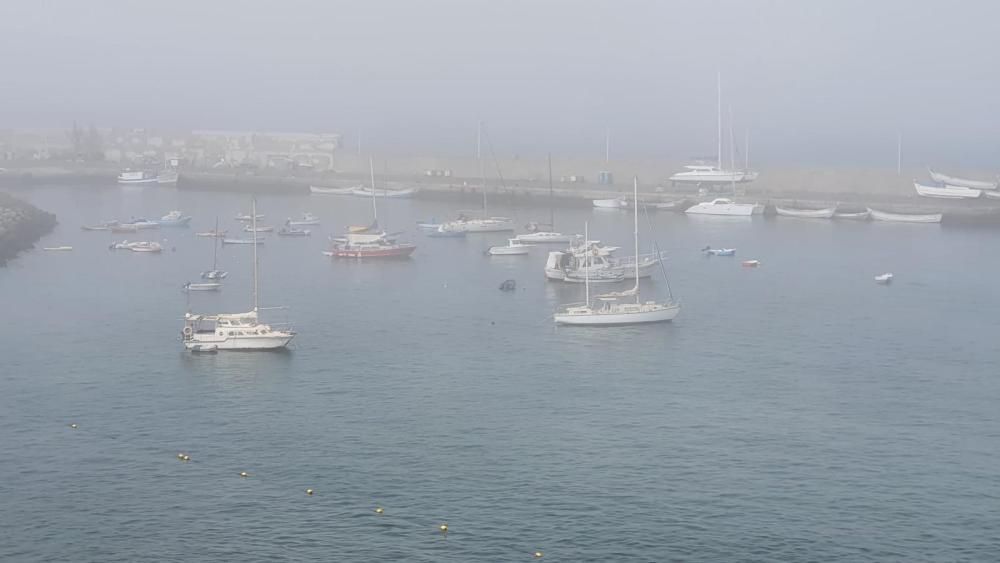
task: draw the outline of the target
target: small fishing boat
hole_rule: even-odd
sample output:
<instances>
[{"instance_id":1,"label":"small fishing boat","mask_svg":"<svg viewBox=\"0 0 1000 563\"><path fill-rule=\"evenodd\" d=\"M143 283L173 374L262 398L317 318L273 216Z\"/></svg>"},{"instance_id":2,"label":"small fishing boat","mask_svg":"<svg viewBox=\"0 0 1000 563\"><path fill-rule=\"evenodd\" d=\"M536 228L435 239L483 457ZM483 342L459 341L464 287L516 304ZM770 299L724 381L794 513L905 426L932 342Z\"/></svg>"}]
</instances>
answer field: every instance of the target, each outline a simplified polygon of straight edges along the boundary
<instances>
[{"instance_id":1,"label":"small fishing boat","mask_svg":"<svg viewBox=\"0 0 1000 563\"><path fill-rule=\"evenodd\" d=\"M119 221L107 221L92 225L85 225L81 227L82 230L89 231L109 231L115 226L119 225Z\"/></svg>"},{"instance_id":2,"label":"small fishing boat","mask_svg":"<svg viewBox=\"0 0 1000 563\"><path fill-rule=\"evenodd\" d=\"M170 212L162 217L156 222L162 227L187 227L192 218L191 216L185 216L179 211L175 210Z\"/></svg>"},{"instance_id":3,"label":"small fishing boat","mask_svg":"<svg viewBox=\"0 0 1000 563\"><path fill-rule=\"evenodd\" d=\"M886 285L892 282L893 278L894 277L892 273L883 273L885 274L878 275L874 277L875 283L882 284Z\"/></svg>"},{"instance_id":4,"label":"small fishing boat","mask_svg":"<svg viewBox=\"0 0 1000 563\"><path fill-rule=\"evenodd\" d=\"M294 220L290 218L286 220L285 225L289 227L308 226L319 225L320 221L319 218L307 212L302 214L301 218L297 220Z\"/></svg>"},{"instance_id":5,"label":"small fishing boat","mask_svg":"<svg viewBox=\"0 0 1000 563\"><path fill-rule=\"evenodd\" d=\"M264 238L260 237L256 237L249 239L223 238L222 241L223 244L245 244L249 245L254 244L260 245L264 243Z\"/></svg>"},{"instance_id":6,"label":"small fishing boat","mask_svg":"<svg viewBox=\"0 0 1000 563\"><path fill-rule=\"evenodd\" d=\"M56 247L44 247L43 250L46 251L72 251L74 247L70 246L58 246Z\"/></svg>"},{"instance_id":7,"label":"small fishing boat","mask_svg":"<svg viewBox=\"0 0 1000 563\"><path fill-rule=\"evenodd\" d=\"M378 189L374 189L370 187L358 187L351 190L351 195L362 197L400 198L411 198L418 190L418 188L409 188L398 190Z\"/></svg>"},{"instance_id":8,"label":"small fishing boat","mask_svg":"<svg viewBox=\"0 0 1000 563\"><path fill-rule=\"evenodd\" d=\"M953 186L982 190L996 190L998 186L997 182L993 182L960 178L938 173L928 168L929 175L937 183Z\"/></svg>"},{"instance_id":9,"label":"small fishing boat","mask_svg":"<svg viewBox=\"0 0 1000 563\"><path fill-rule=\"evenodd\" d=\"M943 216L941 213L922 214L909 214L886 212L869 208L869 212L872 218L877 221L892 222L923 223L940 223Z\"/></svg>"},{"instance_id":10,"label":"small fishing boat","mask_svg":"<svg viewBox=\"0 0 1000 563\"><path fill-rule=\"evenodd\" d=\"M329 251L329 256L341 258L404 258L410 256L416 248L415 244L394 242L386 238L386 234L375 234L353 233L348 235L343 239L335 240L333 246Z\"/></svg>"},{"instance_id":11,"label":"small fishing boat","mask_svg":"<svg viewBox=\"0 0 1000 563\"><path fill-rule=\"evenodd\" d=\"M254 217L248 214L244 214L240 213L235 216L235 220L243 222L250 222L254 220ZM256 221L264 218L264 214L256 214Z\"/></svg>"},{"instance_id":12,"label":"small fishing boat","mask_svg":"<svg viewBox=\"0 0 1000 563\"><path fill-rule=\"evenodd\" d=\"M836 212L836 207L820 209L805 209L786 207L775 206L776 215L782 216L800 218L805 218L828 219L832 218Z\"/></svg>"},{"instance_id":13,"label":"small fishing boat","mask_svg":"<svg viewBox=\"0 0 1000 563\"><path fill-rule=\"evenodd\" d=\"M491 256L524 255L528 254L530 250L534 245L524 244L516 238L508 239L508 244L501 246L493 246L488 249L487 254Z\"/></svg>"},{"instance_id":14,"label":"small fishing boat","mask_svg":"<svg viewBox=\"0 0 1000 563\"><path fill-rule=\"evenodd\" d=\"M1000 192L996 191L984 191L984 194L987 198L992 199L1000 199Z\"/></svg>"},{"instance_id":15,"label":"small fishing boat","mask_svg":"<svg viewBox=\"0 0 1000 563\"><path fill-rule=\"evenodd\" d=\"M357 187L340 188L315 186L311 185L310 188L310 193L318 195L352 195L352 193Z\"/></svg>"},{"instance_id":16,"label":"small fishing boat","mask_svg":"<svg viewBox=\"0 0 1000 563\"><path fill-rule=\"evenodd\" d=\"M287 237L303 237L311 235L311 231L307 229L302 229L283 227L277 232L278 236Z\"/></svg>"},{"instance_id":17,"label":"small fishing boat","mask_svg":"<svg viewBox=\"0 0 1000 563\"><path fill-rule=\"evenodd\" d=\"M701 250L707 255L710 256L734 256L736 251L735 249L729 248L721 248L717 249L707 246Z\"/></svg>"},{"instance_id":18,"label":"small fishing boat","mask_svg":"<svg viewBox=\"0 0 1000 563\"><path fill-rule=\"evenodd\" d=\"M754 204L749 204L737 203L730 199L726 198L716 198L709 202L702 202L694 205L685 210L686 214L720 215L723 216L751 216L756 212Z\"/></svg>"},{"instance_id":19,"label":"small fishing boat","mask_svg":"<svg viewBox=\"0 0 1000 563\"><path fill-rule=\"evenodd\" d=\"M222 285L223 284L215 282L199 283L195 283L187 282L183 287L183 291L217 291L221 289Z\"/></svg>"},{"instance_id":20,"label":"small fishing boat","mask_svg":"<svg viewBox=\"0 0 1000 563\"><path fill-rule=\"evenodd\" d=\"M741 263L743 267L754 268L759 266L761 261L754 259L752 260L746 260Z\"/></svg>"},{"instance_id":21,"label":"small fishing boat","mask_svg":"<svg viewBox=\"0 0 1000 563\"><path fill-rule=\"evenodd\" d=\"M441 227L442 223L437 222L436 219L432 219L429 221L418 221L416 224L418 229L425 232L434 231Z\"/></svg>"},{"instance_id":22,"label":"small fishing boat","mask_svg":"<svg viewBox=\"0 0 1000 563\"><path fill-rule=\"evenodd\" d=\"M129 250L134 252L157 253L162 251L162 247L159 243L150 241L135 241L137 242L121 241L123 242L113 243L108 247L113 250Z\"/></svg>"},{"instance_id":23,"label":"small fishing boat","mask_svg":"<svg viewBox=\"0 0 1000 563\"><path fill-rule=\"evenodd\" d=\"M156 173L144 171L137 171L126 168L119 173L117 177L117 183L124 185L147 184L157 183L158 179L158 175Z\"/></svg>"},{"instance_id":24,"label":"small fishing boat","mask_svg":"<svg viewBox=\"0 0 1000 563\"><path fill-rule=\"evenodd\" d=\"M606 209L623 209L628 206L628 202L623 198L615 198L613 199L598 199L592 200L592 207Z\"/></svg>"},{"instance_id":25,"label":"small fishing boat","mask_svg":"<svg viewBox=\"0 0 1000 563\"><path fill-rule=\"evenodd\" d=\"M541 231L518 235L514 238L521 242L544 243L570 243L577 239L581 238L581 235L565 235L561 233L555 232Z\"/></svg>"},{"instance_id":26,"label":"small fishing boat","mask_svg":"<svg viewBox=\"0 0 1000 563\"><path fill-rule=\"evenodd\" d=\"M605 269L597 270L590 268L583 268L579 271L567 272L563 278L563 282L574 283L615 283L625 281L625 275L622 271Z\"/></svg>"},{"instance_id":27,"label":"small fishing boat","mask_svg":"<svg viewBox=\"0 0 1000 563\"><path fill-rule=\"evenodd\" d=\"M206 271L201 273L201 279L220 280L225 279L229 272L217 269L212 270Z\"/></svg>"},{"instance_id":28,"label":"small fishing boat","mask_svg":"<svg viewBox=\"0 0 1000 563\"><path fill-rule=\"evenodd\" d=\"M917 194L923 197L945 199L972 199L979 198L982 194L982 190L959 186L945 184L927 185L914 181L913 184Z\"/></svg>"},{"instance_id":29,"label":"small fishing boat","mask_svg":"<svg viewBox=\"0 0 1000 563\"><path fill-rule=\"evenodd\" d=\"M866 220L870 219L870 211L866 209L862 211L839 211L835 212L833 218L841 220Z\"/></svg>"},{"instance_id":30,"label":"small fishing boat","mask_svg":"<svg viewBox=\"0 0 1000 563\"><path fill-rule=\"evenodd\" d=\"M248 225L243 228L243 231L250 233L254 232L259 233L266 233L274 231L274 227L270 226L264 226L252 227Z\"/></svg>"}]
</instances>

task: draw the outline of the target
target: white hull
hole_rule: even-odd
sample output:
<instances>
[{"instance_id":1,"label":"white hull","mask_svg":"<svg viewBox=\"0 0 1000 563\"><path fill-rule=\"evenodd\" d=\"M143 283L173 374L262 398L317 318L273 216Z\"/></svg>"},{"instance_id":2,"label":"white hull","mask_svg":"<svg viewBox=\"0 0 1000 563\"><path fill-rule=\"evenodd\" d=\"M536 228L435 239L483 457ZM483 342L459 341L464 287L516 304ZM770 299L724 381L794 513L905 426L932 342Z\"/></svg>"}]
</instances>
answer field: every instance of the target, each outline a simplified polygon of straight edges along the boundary
<instances>
[{"instance_id":1,"label":"white hull","mask_svg":"<svg viewBox=\"0 0 1000 563\"><path fill-rule=\"evenodd\" d=\"M294 334L274 331L272 334L228 337L220 337L213 335L196 335L190 340L184 342L185 347L189 350L195 350L215 346L217 350L241 350L245 351L260 350L272 350L286 347L293 338Z\"/></svg>"},{"instance_id":2,"label":"white hull","mask_svg":"<svg viewBox=\"0 0 1000 563\"><path fill-rule=\"evenodd\" d=\"M869 209L872 219L879 221L892 222L923 223L940 223L942 219L942 214L902 214L885 212Z\"/></svg>"},{"instance_id":3,"label":"white hull","mask_svg":"<svg viewBox=\"0 0 1000 563\"><path fill-rule=\"evenodd\" d=\"M555 281L565 281L578 282L582 283L586 270L585 266L571 272L579 279L567 279L567 272L559 268L546 268L544 272L547 279ZM635 279L635 275L634 266L625 265L611 267L600 265L595 265L590 267L590 271L592 276L596 275L595 272L610 270L619 272L623 274L625 279ZM657 261L645 261L640 263L639 268L639 278L647 278L651 276L653 267L657 265ZM591 277L591 283L595 283L594 277Z\"/></svg>"},{"instance_id":4,"label":"white hull","mask_svg":"<svg viewBox=\"0 0 1000 563\"><path fill-rule=\"evenodd\" d=\"M187 291L217 291L223 286L219 283L193 283L185 285L184 288Z\"/></svg>"},{"instance_id":5,"label":"white hull","mask_svg":"<svg viewBox=\"0 0 1000 563\"><path fill-rule=\"evenodd\" d=\"M836 208L831 208L816 210L810 210L776 207L775 208L777 215L782 216L801 218L808 218L829 219L833 217L836 211Z\"/></svg>"},{"instance_id":6,"label":"white hull","mask_svg":"<svg viewBox=\"0 0 1000 563\"><path fill-rule=\"evenodd\" d=\"M987 198L994 199L1000 199L1000 192L990 191L985 191L984 194Z\"/></svg>"},{"instance_id":7,"label":"white hull","mask_svg":"<svg viewBox=\"0 0 1000 563\"><path fill-rule=\"evenodd\" d=\"M870 211L866 210L861 212L836 212L834 215L834 219L849 220L868 220L870 217Z\"/></svg>"},{"instance_id":8,"label":"white hull","mask_svg":"<svg viewBox=\"0 0 1000 563\"><path fill-rule=\"evenodd\" d=\"M948 185L967 188L983 190L995 190L998 186L998 182L991 182L958 178L935 172L929 169L929 174L934 181Z\"/></svg>"},{"instance_id":9,"label":"white hull","mask_svg":"<svg viewBox=\"0 0 1000 563\"><path fill-rule=\"evenodd\" d=\"M670 181L678 183L711 184L726 184L736 182L743 182L745 178L744 172L738 171L722 171L699 171L683 172L675 174L669 177Z\"/></svg>"},{"instance_id":10,"label":"white hull","mask_svg":"<svg viewBox=\"0 0 1000 563\"><path fill-rule=\"evenodd\" d=\"M750 216L755 213L755 204L742 204L723 199L717 199L710 202L705 202L699 203L689 208L684 212L687 214L716 215L721 216Z\"/></svg>"},{"instance_id":11,"label":"white hull","mask_svg":"<svg viewBox=\"0 0 1000 563\"><path fill-rule=\"evenodd\" d=\"M584 306L578 307L567 307L564 312L555 314L554 319L557 324L584 326L613 326L665 322L672 321L679 313L680 309L679 305L649 302L642 304L623 303L611 305L596 309Z\"/></svg>"},{"instance_id":12,"label":"white hull","mask_svg":"<svg viewBox=\"0 0 1000 563\"><path fill-rule=\"evenodd\" d=\"M117 183L121 185L151 184L155 184L158 183L158 179L154 177L155 178L150 178L134 180L124 179L118 179Z\"/></svg>"},{"instance_id":13,"label":"white hull","mask_svg":"<svg viewBox=\"0 0 1000 563\"><path fill-rule=\"evenodd\" d=\"M530 247L524 246L516 246L512 247L504 246L492 247L488 250L489 255L494 256L523 255L529 254Z\"/></svg>"},{"instance_id":14,"label":"white hull","mask_svg":"<svg viewBox=\"0 0 1000 563\"><path fill-rule=\"evenodd\" d=\"M600 199L598 200L592 200L593 207L597 208L616 209L622 209L627 207L627 201L623 199Z\"/></svg>"},{"instance_id":15,"label":"white hull","mask_svg":"<svg viewBox=\"0 0 1000 563\"><path fill-rule=\"evenodd\" d=\"M417 192L417 188L407 188L409 189L397 190L382 190L384 189L375 190L375 197L390 198L410 198ZM362 197L372 197L373 193L371 188L355 188L351 190L351 195Z\"/></svg>"},{"instance_id":16,"label":"white hull","mask_svg":"<svg viewBox=\"0 0 1000 563\"><path fill-rule=\"evenodd\" d=\"M918 194L923 197L946 199L971 199L978 198L982 195L982 190L958 186L948 185L944 187L931 186L923 185L914 181L914 186Z\"/></svg>"},{"instance_id":17,"label":"white hull","mask_svg":"<svg viewBox=\"0 0 1000 563\"><path fill-rule=\"evenodd\" d=\"M564 235L560 233L550 232L537 232L535 233L523 234L515 236L515 239L522 242L541 243L569 243L578 238L576 235Z\"/></svg>"},{"instance_id":18,"label":"white hull","mask_svg":"<svg viewBox=\"0 0 1000 563\"><path fill-rule=\"evenodd\" d=\"M351 195L356 188L328 188L316 186L310 186L310 191L312 194L323 195Z\"/></svg>"}]
</instances>

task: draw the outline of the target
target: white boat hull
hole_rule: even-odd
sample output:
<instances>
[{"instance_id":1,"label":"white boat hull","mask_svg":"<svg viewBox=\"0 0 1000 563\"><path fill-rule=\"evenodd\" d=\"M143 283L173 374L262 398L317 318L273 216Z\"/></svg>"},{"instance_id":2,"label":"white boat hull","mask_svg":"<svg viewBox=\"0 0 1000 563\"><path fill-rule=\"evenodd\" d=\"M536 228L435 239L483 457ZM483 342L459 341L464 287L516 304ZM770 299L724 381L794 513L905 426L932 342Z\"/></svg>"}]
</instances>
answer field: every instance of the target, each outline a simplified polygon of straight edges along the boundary
<instances>
[{"instance_id":1,"label":"white boat hull","mask_svg":"<svg viewBox=\"0 0 1000 563\"><path fill-rule=\"evenodd\" d=\"M904 214L884 212L873 209L869 209L872 219L879 221L890 222L925 223L940 223L942 219L942 213L930 214Z\"/></svg>"},{"instance_id":2,"label":"white boat hull","mask_svg":"<svg viewBox=\"0 0 1000 563\"><path fill-rule=\"evenodd\" d=\"M982 190L946 184L944 187L933 186L929 186L914 182L914 186L918 194L923 197L946 199L972 199L979 198L982 194Z\"/></svg>"},{"instance_id":3,"label":"white boat hull","mask_svg":"<svg viewBox=\"0 0 1000 563\"><path fill-rule=\"evenodd\" d=\"M627 207L627 201L620 199L604 199L592 200L593 207L597 208L614 209L621 209Z\"/></svg>"},{"instance_id":4,"label":"white boat hull","mask_svg":"<svg viewBox=\"0 0 1000 563\"><path fill-rule=\"evenodd\" d=\"M870 211L866 210L861 212L836 212L833 217L834 219L849 220L866 220L870 219Z\"/></svg>"},{"instance_id":5,"label":"white boat hull","mask_svg":"<svg viewBox=\"0 0 1000 563\"><path fill-rule=\"evenodd\" d=\"M560 233L548 232L535 232L537 233L522 234L515 237L517 241L536 243L569 243L573 241L578 237L574 235L564 235Z\"/></svg>"},{"instance_id":6,"label":"white boat hull","mask_svg":"<svg viewBox=\"0 0 1000 563\"><path fill-rule=\"evenodd\" d=\"M442 228L447 231L464 232L470 233L479 232L503 232L516 230L512 219L504 218L490 218L488 219L474 219L463 221L456 221L444 224Z\"/></svg>"},{"instance_id":7,"label":"white boat hull","mask_svg":"<svg viewBox=\"0 0 1000 563\"><path fill-rule=\"evenodd\" d=\"M528 255L531 248L514 246L515 247L502 246L498 247L491 247L488 251L489 255L494 256L523 255Z\"/></svg>"},{"instance_id":8,"label":"white boat hull","mask_svg":"<svg viewBox=\"0 0 1000 563\"><path fill-rule=\"evenodd\" d=\"M754 214L755 204L725 203L702 202L689 208L684 212L688 214L726 216L750 216Z\"/></svg>"},{"instance_id":9,"label":"white boat hull","mask_svg":"<svg viewBox=\"0 0 1000 563\"><path fill-rule=\"evenodd\" d=\"M265 335L228 336L204 335L196 335L190 340L183 342L187 350L198 350L207 347L215 346L217 350L240 350L244 351L263 350L272 350L286 347L293 338L295 334L283 332L275 332Z\"/></svg>"},{"instance_id":10,"label":"white boat hull","mask_svg":"<svg viewBox=\"0 0 1000 563\"><path fill-rule=\"evenodd\" d=\"M318 195L351 195L356 188L351 187L349 188L328 188L317 186L310 186L310 193Z\"/></svg>"},{"instance_id":11,"label":"white boat hull","mask_svg":"<svg viewBox=\"0 0 1000 563\"><path fill-rule=\"evenodd\" d=\"M952 186L960 187L983 190L995 190L998 186L997 182L980 181L954 177L932 171L928 169L929 174L934 181L940 183Z\"/></svg>"},{"instance_id":12,"label":"white boat hull","mask_svg":"<svg viewBox=\"0 0 1000 563\"><path fill-rule=\"evenodd\" d=\"M775 207L777 215L798 218L806 218L829 219L833 217L836 211L836 207L816 210L798 209L779 207Z\"/></svg>"},{"instance_id":13,"label":"white boat hull","mask_svg":"<svg viewBox=\"0 0 1000 563\"><path fill-rule=\"evenodd\" d=\"M607 310L603 308L593 309L589 307L569 307L563 312L555 314L554 319L557 324L583 326L614 326L666 322L672 321L679 314L680 306L675 304L644 303L646 304L616 304Z\"/></svg>"},{"instance_id":14,"label":"white boat hull","mask_svg":"<svg viewBox=\"0 0 1000 563\"><path fill-rule=\"evenodd\" d=\"M691 171L693 172L684 172L675 174L669 177L670 181L677 183L712 184L726 184L736 182L743 182L745 177L744 172L731 172L727 171L705 172Z\"/></svg>"},{"instance_id":15,"label":"white boat hull","mask_svg":"<svg viewBox=\"0 0 1000 563\"><path fill-rule=\"evenodd\" d=\"M984 194L987 198L994 199L1000 199L1000 192L992 191L985 191Z\"/></svg>"},{"instance_id":16,"label":"white boat hull","mask_svg":"<svg viewBox=\"0 0 1000 563\"><path fill-rule=\"evenodd\" d=\"M410 198L417 192L417 188L408 188L401 190L382 190L384 189L375 190L374 197L385 198ZM373 193L371 188L353 188L350 193L355 196L362 197L372 197Z\"/></svg>"}]
</instances>

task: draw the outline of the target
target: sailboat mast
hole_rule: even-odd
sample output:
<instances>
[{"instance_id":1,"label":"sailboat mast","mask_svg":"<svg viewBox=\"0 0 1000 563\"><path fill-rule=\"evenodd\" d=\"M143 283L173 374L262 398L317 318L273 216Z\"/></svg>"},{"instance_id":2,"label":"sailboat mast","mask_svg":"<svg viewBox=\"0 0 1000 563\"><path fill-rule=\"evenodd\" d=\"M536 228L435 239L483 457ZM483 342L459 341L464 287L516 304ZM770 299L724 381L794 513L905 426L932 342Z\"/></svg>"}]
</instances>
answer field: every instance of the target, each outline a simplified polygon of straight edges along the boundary
<instances>
[{"instance_id":1,"label":"sailboat mast","mask_svg":"<svg viewBox=\"0 0 1000 563\"><path fill-rule=\"evenodd\" d=\"M213 273L217 268L217 253L219 242L219 221L217 215L215 225L215 234L213 242Z\"/></svg>"},{"instance_id":2,"label":"sailboat mast","mask_svg":"<svg viewBox=\"0 0 1000 563\"><path fill-rule=\"evenodd\" d=\"M377 225L377 216L376 193L376 185L375 181L373 165L373 161L372 157L369 157L370 170L371 186L372 193L373 215L373 220Z\"/></svg>"},{"instance_id":3,"label":"sailboat mast","mask_svg":"<svg viewBox=\"0 0 1000 563\"><path fill-rule=\"evenodd\" d=\"M605 151L605 163L608 164L610 159L610 128L606 128Z\"/></svg>"},{"instance_id":4,"label":"sailboat mast","mask_svg":"<svg viewBox=\"0 0 1000 563\"><path fill-rule=\"evenodd\" d=\"M730 172L732 189L734 194L736 193L735 166L735 144L733 132L733 128L732 105L728 106L729 130L730 154L730 162L731 168Z\"/></svg>"},{"instance_id":5,"label":"sailboat mast","mask_svg":"<svg viewBox=\"0 0 1000 563\"><path fill-rule=\"evenodd\" d=\"M548 182L549 192L550 214L550 221L549 226L551 230L555 231L554 220L554 201L552 177L552 172L551 153L549 153L547 158L548 164Z\"/></svg>"},{"instance_id":6,"label":"sailboat mast","mask_svg":"<svg viewBox=\"0 0 1000 563\"><path fill-rule=\"evenodd\" d=\"M722 99L721 88L721 72L717 72L717 159L718 167L721 171L723 165L722 160L722 127L721 104Z\"/></svg>"},{"instance_id":7,"label":"sailboat mast","mask_svg":"<svg viewBox=\"0 0 1000 563\"><path fill-rule=\"evenodd\" d=\"M635 282L636 303L639 304L639 295L638 291L639 285L639 255L638 232L638 209L637 186L637 176L634 176L634 196L633 200L634 216L634 235L635 257Z\"/></svg>"},{"instance_id":8,"label":"sailboat mast","mask_svg":"<svg viewBox=\"0 0 1000 563\"><path fill-rule=\"evenodd\" d=\"M748 172L750 168L749 163L750 161L749 156L750 152L749 129L747 129L745 133L745 172Z\"/></svg>"},{"instance_id":9,"label":"sailboat mast","mask_svg":"<svg viewBox=\"0 0 1000 563\"><path fill-rule=\"evenodd\" d=\"M257 227L256 201L254 197L252 200L251 219L252 224L253 268L253 309L254 313L258 312L259 305L258 301L259 285L258 276Z\"/></svg>"},{"instance_id":10,"label":"sailboat mast","mask_svg":"<svg viewBox=\"0 0 1000 563\"><path fill-rule=\"evenodd\" d=\"M589 222L585 222L585 250L586 254L585 267L585 301L587 306L590 306L589 278L589 274L591 261L590 257L591 253L589 235Z\"/></svg>"},{"instance_id":11,"label":"sailboat mast","mask_svg":"<svg viewBox=\"0 0 1000 563\"><path fill-rule=\"evenodd\" d=\"M480 174L482 194L483 196L483 218L489 217L488 216L485 170L482 155L482 136L483 122L479 120L477 130L477 156Z\"/></svg>"}]
</instances>

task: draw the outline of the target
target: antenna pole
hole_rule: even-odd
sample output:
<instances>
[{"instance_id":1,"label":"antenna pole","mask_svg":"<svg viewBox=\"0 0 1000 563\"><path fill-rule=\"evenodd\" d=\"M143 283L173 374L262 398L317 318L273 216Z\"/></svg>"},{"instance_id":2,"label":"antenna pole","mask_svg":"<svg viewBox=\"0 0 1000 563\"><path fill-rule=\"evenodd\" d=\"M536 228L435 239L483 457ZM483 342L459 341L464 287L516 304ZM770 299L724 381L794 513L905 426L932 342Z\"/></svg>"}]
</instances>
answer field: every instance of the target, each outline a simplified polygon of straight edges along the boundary
<instances>
[{"instance_id":1,"label":"antenna pole","mask_svg":"<svg viewBox=\"0 0 1000 563\"><path fill-rule=\"evenodd\" d=\"M252 200L251 221L252 225L253 267L253 310L256 314L259 308L258 297L259 292L258 269L257 235L256 208L256 200L254 197Z\"/></svg>"},{"instance_id":2,"label":"antenna pole","mask_svg":"<svg viewBox=\"0 0 1000 563\"><path fill-rule=\"evenodd\" d=\"M585 267L585 300L588 307L590 306L589 277L589 270L591 262L590 258L591 254L589 235L589 222L585 222L585 250L586 254Z\"/></svg>"},{"instance_id":3,"label":"antenna pole","mask_svg":"<svg viewBox=\"0 0 1000 563\"><path fill-rule=\"evenodd\" d=\"M638 291L639 285L639 254L638 231L638 209L637 186L637 176L634 176L634 199L633 203L634 211L634 231L635 259L635 283L636 303L639 304L640 300Z\"/></svg>"},{"instance_id":4,"label":"antenna pole","mask_svg":"<svg viewBox=\"0 0 1000 563\"><path fill-rule=\"evenodd\" d=\"M372 193L373 215L374 223L378 224L377 223L377 216L376 193L376 188L373 165L373 160L371 156L369 158L370 169L371 185Z\"/></svg>"}]
</instances>

